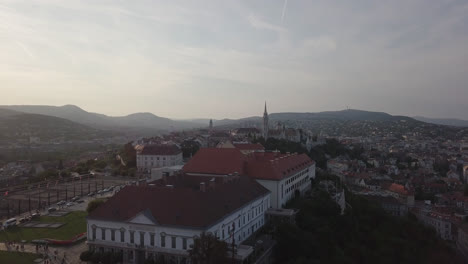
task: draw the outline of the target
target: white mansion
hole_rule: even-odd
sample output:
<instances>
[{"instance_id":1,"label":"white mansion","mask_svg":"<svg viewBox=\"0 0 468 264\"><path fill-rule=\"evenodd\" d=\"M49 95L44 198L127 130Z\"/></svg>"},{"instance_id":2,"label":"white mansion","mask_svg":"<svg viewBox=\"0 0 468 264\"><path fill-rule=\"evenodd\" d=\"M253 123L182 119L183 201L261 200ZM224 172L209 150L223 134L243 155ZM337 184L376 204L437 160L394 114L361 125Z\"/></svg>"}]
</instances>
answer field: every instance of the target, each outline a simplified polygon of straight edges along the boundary
<instances>
[{"instance_id":1,"label":"white mansion","mask_svg":"<svg viewBox=\"0 0 468 264\"><path fill-rule=\"evenodd\" d=\"M218 239L238 245L258 230L265 222L265 212L270 206L270 192L255 181L245 176L233 175L229 177L219 178L194 177L181 174L176 176L166 177L148 186L127 186L88 216L87 222L88 234L88 244L91 250L119 252L123 253L124 263L141 263L148 258L160 259L164 258L167 263L190 263L188 250L193 243L194 238L198 236L203 232L214 234ZM253 250L249 247L240 245L237 249L236 260L241 263Z\"/></svg>"},{"instance_id":2,"label":"white mansion","mask_svg":"<svg viewBox=\"0 0 468 264\"><path fill-rule=\"evenodd\" d=\"M183 165L183 156L182 151L177 145L173 144L159 144L157 145L148 145L144 146L141 150L137 151L137 156L136 160L137 164L137 168L139 172L150 173L152 168L158 168L179 165Z\"/></svg>"}]
</instances>

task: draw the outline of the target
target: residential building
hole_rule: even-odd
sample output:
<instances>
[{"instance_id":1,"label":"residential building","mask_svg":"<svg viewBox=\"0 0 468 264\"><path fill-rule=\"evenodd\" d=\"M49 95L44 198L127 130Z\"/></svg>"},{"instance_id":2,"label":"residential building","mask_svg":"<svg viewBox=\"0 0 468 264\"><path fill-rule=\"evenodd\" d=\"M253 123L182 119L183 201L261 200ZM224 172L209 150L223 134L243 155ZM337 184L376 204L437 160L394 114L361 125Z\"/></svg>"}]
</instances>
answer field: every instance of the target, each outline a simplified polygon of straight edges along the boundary
<instances>
[{"instance_id":1,"label":"residential building","mask_svg":"<svg viewBox=\"0 0 468 264\"><path fill-rule=\"evenodd\" d=\"M265 222L265 212L270 206L270 192L251 178L244 176L233 176L218 178L179 174L171 177L166 177L147 186L127 186L90 214L87 219L87 238L90 249L102 252L121 252L125 263L140 263L149 258L157 259L164 258L167 263L189 263L189 250L194 241L202 232L210 233L231 245L238 245L236 259L239 264L254 250L250 247L240 244L262 227Z\"/></svg>"},{"instance_id":2,"label":"residential building","mask_svg":"<svg viewBox=\"0 0 468 264\"><path fill-rule=\"evenodd\" d=\"M137 168L139 172L150 173L152 168L156 168L172 166L179 165L183 164L183 156L182 151L177 145L173 144L160 144L156 145L146 145L141 148L137 153Z\"/></svg>"},{"instance_id":3,"label":"residential building","mask_svg":"<svg viewBox=\"0 0 468 264\"><path fill-rule=\"evenodd\" d=\"M263 186L271 192L271 206L274 208L281 208L292 198L297 194L302 194L310 189L311 179L315 178L315 163L306 154L281 154L278 152L252 152L244 155L238 148L206 148L199 150L193 158L184 166L183 171L190 175L196 175L220 177L225 177L231 174L246 175L257 180Z\"/></svg>"}]
</instances>

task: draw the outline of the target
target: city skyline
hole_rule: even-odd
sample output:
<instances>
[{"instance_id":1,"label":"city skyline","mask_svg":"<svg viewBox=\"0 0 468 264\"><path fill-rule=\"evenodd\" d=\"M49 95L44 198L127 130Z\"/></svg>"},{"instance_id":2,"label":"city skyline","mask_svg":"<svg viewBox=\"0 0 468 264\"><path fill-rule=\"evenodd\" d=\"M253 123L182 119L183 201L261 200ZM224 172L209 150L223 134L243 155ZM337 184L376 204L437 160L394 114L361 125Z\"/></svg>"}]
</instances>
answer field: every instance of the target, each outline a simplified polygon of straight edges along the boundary
<instances>
[{"instance_id":1,"label":"city skyline","mask_svg":"<svg viewBox=\"0 0 468 264\"><path fill-rule=\"evenodd\" d=\"M150 112L156 115L176 119L205 118L237 118L262 115L263 101L268 101L269 112L315 112L339 110L348 108L384 112L397 115L468 119L467 88L468 34L468 3L461 1L395 1L377 4L370 1L343 4L332 1L221 2L211 1L204 4L182 1L168 3L143 1L133 3L117 2L105 3L43 0L32 3L25 1L1 1L0 6L0 59L1 105L57 105L74 104L88 111L114 116L120 116L138 112Z\"/></svg>"}]
</instances>

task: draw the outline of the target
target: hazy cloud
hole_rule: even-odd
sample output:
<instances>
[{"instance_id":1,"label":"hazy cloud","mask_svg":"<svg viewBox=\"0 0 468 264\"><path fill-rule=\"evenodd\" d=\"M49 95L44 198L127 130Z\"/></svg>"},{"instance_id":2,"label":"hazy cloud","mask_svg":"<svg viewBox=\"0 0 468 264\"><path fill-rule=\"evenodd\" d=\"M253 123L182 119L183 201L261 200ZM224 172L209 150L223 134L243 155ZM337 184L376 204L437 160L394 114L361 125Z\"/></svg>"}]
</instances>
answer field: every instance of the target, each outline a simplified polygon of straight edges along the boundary
<instances>
[{"instance_id":1,"label":"hazy cloud","mask_svg":"<svg viewBox=\"0 0 468 264\"><path fill-rule=\"evenodd\" d=\"M181 1L120 1L0 0L0 62L1 104L76 104L88 110L114 115L145 111L168 117L241 117L261 114L263 100L269 101L271 111L316 111L342 109L348 105L354 108L383 111L397 114L468 118L468 88L468 3L463 0L398 0L381 2L369 1L349 2L322 0L268 1Z\"/></svg>"}]
</instances>

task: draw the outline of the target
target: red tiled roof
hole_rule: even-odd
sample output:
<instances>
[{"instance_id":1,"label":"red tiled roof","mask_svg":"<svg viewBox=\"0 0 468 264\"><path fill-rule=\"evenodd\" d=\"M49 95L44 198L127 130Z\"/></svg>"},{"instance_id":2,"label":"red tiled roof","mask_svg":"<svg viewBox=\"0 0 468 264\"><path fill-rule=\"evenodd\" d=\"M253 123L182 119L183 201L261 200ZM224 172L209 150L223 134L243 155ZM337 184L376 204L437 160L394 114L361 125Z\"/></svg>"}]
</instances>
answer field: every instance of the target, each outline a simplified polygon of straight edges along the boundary
<instances>
[{"instance_id":1,"label":"red tiled roof","mask_svg":"<svg viewBox=\"0 0 468 264\"><path fill-rule=\"evenodd\" d=\"M254 144L244 143L233 143L233 144L237 149L244 150L263 150L265 149L262 145L258 143Z\"/></svg>"},{"instance_id":2,"label":"red tiled roof","mask_svg":"<svg viewBox=\"0 0 468 264\"><path fill-rule=\"evenodd\" d=\"M256 179L275 180L280 180L288 177L314 164L314 162L306 154L302 154L298 155L297 154L289 155L267 152L257 152L252 154L253 158L248 162L247 167L247 175Z\"/></svg>"},{"instance_id":3,"label":"red tiled roof","mask_svg":"<svg viewBox=\"0 0 468 264\"><path fill-rule=\"evenodd\" d=\"M389 191L400 194L404 195L408 195L409 194L408 192L403 185L397 184L395 183L391 183L386 189Z\"/></svg>"},{"instance_id":4,"label":"red tiled roof","mask_svg":"<svg viewBox=\"0 0 468 264\"><path fill-rule=\"evenodd\" d=\"M90 219L116 221L128 221L139 214L144 213L155 220L158 224L166 226L184 226L196 228L206 228L216 223L226 216L241 208L250 202L268 194L268 190L250 178L244 176L230 182L216 185L214 189L208 189L204 192L187 186L180 186L175 185L172 187L150 186L127 186L94 211L87 217Z\"/></svg>"},{"instance_id":5,"label":"red tiled roof","mask_svg":"<svg viewBox=\"0 0 468 264\"><path fill-rule=\"evenodd\" d=\"M282 154L275 152L255 152L248 155L243 155L239 149L219 148L205 148L199 150L191 160L184 166L183 171L187 173L216 174L224 175L236 172L243 175L247 175L253 178L259 179L278 180L289 177L301 170L314 164L314 162L307 155L303 154L297 155Z\"/></svg>"},{"instance_id":6,"label":"red tiled roof","mask_svg":"<svg viewBox=\"0 0 468 264\"><path fill-rule=\"evenodd\" d=\"M187 173L219 174L224 175L236 172L240 174L245 174L244 165L247 158L236 148L201 148L183 168L183 171Z\"/></svg>"},{"instance_id":7,"label":"red tiled roof","mask_svg":"<svg viewBox=\"0 0 468 264\"><path fill-rule=\"evenodd\" d=\"M181 149L175 145L173 144L164 144L160 145L145 145L139 154L142 155L176 155L182 153Z\"/></svg>"}]
</instances>

